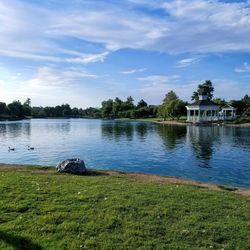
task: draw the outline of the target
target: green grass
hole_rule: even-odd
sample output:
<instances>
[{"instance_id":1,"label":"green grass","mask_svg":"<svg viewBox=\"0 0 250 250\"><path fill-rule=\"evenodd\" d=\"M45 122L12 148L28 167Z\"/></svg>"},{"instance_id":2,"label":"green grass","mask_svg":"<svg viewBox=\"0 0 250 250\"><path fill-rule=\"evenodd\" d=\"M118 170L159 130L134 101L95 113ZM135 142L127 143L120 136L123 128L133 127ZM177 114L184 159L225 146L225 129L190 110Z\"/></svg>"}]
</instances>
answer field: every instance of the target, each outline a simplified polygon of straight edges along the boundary
<instances>
[{"instance_id":1,"label":"green grass","mask_svg":"<svg viewBox=\"0 0 250 250\"><path fill-rule=\"evenodd\" d=\"M145 180L140 180L126 174L108 175L103 172L94 172L86 176L79 176L55 173L54 170L37 168L10 169L0 167L0 249L122 249L246 249L250 249L250 198L224 190L216 191L187 184L174 184Z\"/></svg>"},{"instance_id":2,"label":"green grass","mask_svg":"<svg viewBox=\"0 0 250 250\"><path fill-rule=\"evenodd\" d=\"M236 118L233 122L235 124L250 123L250 117L240 117Z\"/></svg>"}]
</instances>

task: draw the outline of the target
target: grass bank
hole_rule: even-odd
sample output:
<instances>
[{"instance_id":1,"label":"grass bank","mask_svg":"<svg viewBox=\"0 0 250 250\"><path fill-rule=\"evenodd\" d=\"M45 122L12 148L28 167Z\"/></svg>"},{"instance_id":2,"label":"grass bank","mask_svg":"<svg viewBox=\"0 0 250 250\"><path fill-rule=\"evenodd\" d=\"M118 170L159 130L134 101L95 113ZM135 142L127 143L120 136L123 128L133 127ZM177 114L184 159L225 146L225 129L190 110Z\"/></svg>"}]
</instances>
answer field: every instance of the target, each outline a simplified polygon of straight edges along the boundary
<instances>
[{"instance_id":1,"label":"grass bank","mask_svg":"<svg viewBox=\"0 0 250 250\"><path fill-rule=\"evenodd\" d=\"M58 174L52 169L1 165L0 170L0 249L172 249L250 249L250 197L220 189L216 186L200 185L190 182L183 183L175 179L147 175L127 174L113 172L93 171L85 176L79 176L64 174Z\"/></svg>"}]
</instances>

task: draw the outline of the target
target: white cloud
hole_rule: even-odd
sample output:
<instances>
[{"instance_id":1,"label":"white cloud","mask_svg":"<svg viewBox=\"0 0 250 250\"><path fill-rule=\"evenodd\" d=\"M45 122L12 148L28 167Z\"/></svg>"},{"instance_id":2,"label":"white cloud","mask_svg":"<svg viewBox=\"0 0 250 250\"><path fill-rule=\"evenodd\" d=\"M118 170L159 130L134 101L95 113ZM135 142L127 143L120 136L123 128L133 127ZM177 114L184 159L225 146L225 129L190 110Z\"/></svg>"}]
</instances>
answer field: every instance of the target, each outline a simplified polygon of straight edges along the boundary
<instances>
[{"instance_id":1,"label":"white cloud","mask_svg":"<svg viewBox=\"0 0 250 250\"><path fill-rule=\"evenodd\" d=\"M37 73L35 77L27 81L28 85L32 88L41 89L47 88L45 89L56 88L61 88L70 87L68 86L72 84L77 80L83 78L96 78L97 76L93 74L90 74L82 70L71 68L73 69L63 70L63 71L49 67L42 67L38 68Z\"/></svg>"},{"instance_id":2,"label":"white cloud","mask_svg":"<svg viewBox=\"0 0 250 250\"><path fill-rule=\"evenodd\" d=\"M186 58L179 61L177 63L176 67L180 68L187 67L189 66L197 63L200 62L200 58L195 58L196 57L192 58Z\"/></svg>"},{"instance_id":3,"label":"white cloud","mask_svg":"<svg viewBox=\"0 0 250 250\"><path fill-rule=\"evenodd\" d=\"M250 64L249 64L246 62L240 67L235 68L235 72L242 73L249 73L250 71Z\"/></svg>"},{"instance_id":4,"label":"white cloud","mask_svg":"<svg viewBox=\"0 0 250 250\"><path fill-rule=\"evenodd\" d=\"M70 47L59 42L66 38L76 39L104 45L110 51L122 48L129 48L151 50L174 53L188 52L205 53L211 52L244 51L250 51L250 28L250 15L249 2L228 2L204 0L192 0L188 1L180 0L163 1L159 0L152 4L142 0L131 0L131 5L122 3L117 4L95 1L81 3L75 2L70 6L65 4L64 9L58 8L50 8L40 7L33 3L14 0L0 2L0 21L1 25L0 32L0 41L1 55L25 58L26 54L28 59L57 61L63 58L72 63L80 63L96 62L104 60L108 52L86 55L85 51L75 51L82 54L76 58L70 58ZM138 11L136 7L141 4L146 5L151 9L157 8L165 11L166 15L151 15L147 12ZM64 56L59 54L64 50Z\"/></svg>"},{"instance_id":5,"label":"white cloud","mask_svg":"<svg viewBox=\"0 0 250 250\"><path fill-rule=\"evenodd\" d=\"M133 69L125 71L120 72L123 74L133 74L143 72L147 69L145 68L141 68L137 69Z\"/></svg>"},{"instance_id":6,"label":"white cloud","mask_svg":"<svg viewBox=\"0 0 250 250\"><path fill-rule=\"evenodd\" d=\"M99 54L85 54L80 56L76 58L69 58L65 60L68 62L73 63L86 64L98 62L103 62L105 59L109 54L109 52L107 51Z\"/></svg>"},{"instance_id":7,"label":"white cloud","mask_svg":"<svg viewBox=\"0 0 250 250\"><path fill-rule=\"evenodd\" d=\"M151 75L149 76L148 76L137 78L137 80L142 81L148 81L154 83L166 83L170 81L175 81L180 77L177 75L169 75L171 76L165 75Z\"/></svg>"}]
</instances>

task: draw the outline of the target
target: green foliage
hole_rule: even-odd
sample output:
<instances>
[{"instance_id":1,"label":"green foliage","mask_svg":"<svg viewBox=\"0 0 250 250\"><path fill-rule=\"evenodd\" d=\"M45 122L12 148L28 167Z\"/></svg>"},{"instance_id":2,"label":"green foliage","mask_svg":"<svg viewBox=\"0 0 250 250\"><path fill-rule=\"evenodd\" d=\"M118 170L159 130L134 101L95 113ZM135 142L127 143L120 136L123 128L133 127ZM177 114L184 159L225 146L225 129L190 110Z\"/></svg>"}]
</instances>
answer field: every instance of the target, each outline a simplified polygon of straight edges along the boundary
<instances>
[{"instance_id":1,"label":"green foliage","mask_svg":"<svg viewBox=\"0 0 250 250\"><path fill-rule=\"evenodd\" d=\"M213 102L219 106L222 107L228 104L227 100L226 102L225 99L217 98L212 100L214 101Z\"/></svg>"},{"instance_id":2,"label":"green foliage","mask_svg":"<svg viewBox=\"0 0 250 250\"><path fill-rule=\"evenodd\" d=\"M106 101L103 101L102 104L101 113L103 118L112 118L113 114L113 101L114 100L110 99Z\"/></svg>"},{"instance_id":3,"label":"green foliage","mask_svg":"<svg viewBox=\"0 0 250 250\"><path fill-rule=\"evenodd\" d=\"M0 102L0 115L7 115L8 113L8 109L6 103Z\"/></svg>"},{"instance_id":4,"label":"green foliage","mask_svg":"<svg viewBox=\"0 0 250 250\"><path fill-rule=\"evenodd\" d=\"M32 168L20 169L16 168L0 169L0 249L111 249L169 249L173 250L182 249L250 249L250 243L249 231L250 227L250 199L226 190L215 191L186 184L173 184L154 180L139 180L131 176L119 173L108 175L103 172L92 171L86 176L78 176L55 173L54 169L50 170L39 168Z\"/></svg>"},{"instance_id":5,"label":"green foliage","mask_svg":"<svg viewBox=\"0 0 250 250\"><path fill-rule=\"evenodd\" d=\"M148 104L142 99L138 102L137 107L138 109L143 108L148 106Z\"/></svg>"},{"instance_id":6,"label":"green foliage","mask_svg":"<svg viewBox=\"0 0 250 250\"><path fill-rule=\"evenodd\" d=\"M13 101L12 103L8 104L8 106L9 114L13 117L23 117L24 113L23 111L23 107L20 101Z\"/></svg>"},{"instance_id":7,"label":"green foliage","mask_svg":"<svg viewBox=\"0 0 250 250\"><path fill-rule=\"evenodd\" d=\"M175 92L171 90L171 91L167 93L163 101L162 106L161 104L158 110L158 115L164 119L164 120L168 117L173 118L171 119L175 118L179 119L179 117L186 114L186 109L185 107L186 103L179 99Z\"/></svg>"},{"instance_id":8,"label":"green foliage","mask_svg":"<svg viewBox=\"0 0 250 250\"><path fill-rule=\"evenodd\" d=\"M194 91L192 96L191 99L193 100L197 100L199 99L199 95L205 95L203 94L207 95L209 100L212 100L213 96L214 88L212 82L210 80L206 80L203 84L199 84L198 87L197 91Z\"/></svg>"},{"instance_id":9,"label":"green foliage","mask_svg":"<svg viewBox=\"0 0 250 250\"><path fill-rule=\"evenodd\" d=\"M166 94L164 100L163 98L163 103L167 104L172 101L178 100L178 95L177 97L176 93L172 90L170 91Z\"/></svg>"},{"instance_id":10,"label":"green foliage","mask_svg":"<svg viewBox=\"0 0 250 250\"><path fill-rule=\"evenodd\" d=\"M127 101L123 101L117 97L116 96L115 100L110 99L102 102L101 112L103 118L113 119L116 118L140 118L155 117L157 114L157 106L152 105L148 105L143 99L139 101L137 105L135 107L133 98L130 96L125 100Z\"/></svg>"}]
</instances>

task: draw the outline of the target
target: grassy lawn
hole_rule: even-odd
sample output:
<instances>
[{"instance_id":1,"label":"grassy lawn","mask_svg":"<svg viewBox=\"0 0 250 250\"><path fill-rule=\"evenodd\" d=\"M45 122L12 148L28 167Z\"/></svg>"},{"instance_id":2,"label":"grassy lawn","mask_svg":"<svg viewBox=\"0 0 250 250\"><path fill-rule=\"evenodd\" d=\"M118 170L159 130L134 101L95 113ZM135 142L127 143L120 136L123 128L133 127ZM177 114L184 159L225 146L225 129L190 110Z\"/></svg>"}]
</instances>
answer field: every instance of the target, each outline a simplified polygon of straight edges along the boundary
<instances>
[{"instance_id":1,"label":"grassy lawn","mask_svg":"<svg viewBox=\"0 0 250 250\"><path fill-rule=\"evenodd\" d=\"M250 197L238 194L225 190L214 190L189 184L163 182L162 180L139 179L134 176L120 173L93 172L86 176L78 176L56 173L52 170L44 168L22 168L0 167L0 249L116 249L226 249L250 249Z\"/></svg>"}]
</instances>

